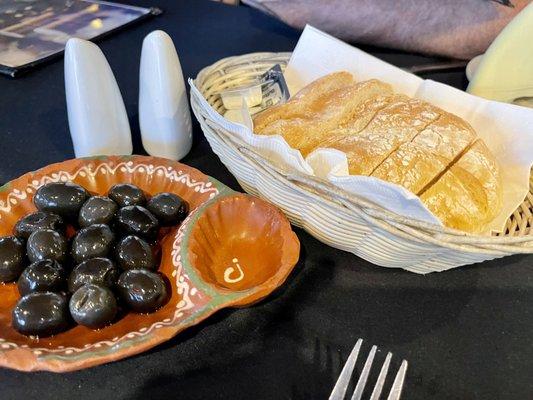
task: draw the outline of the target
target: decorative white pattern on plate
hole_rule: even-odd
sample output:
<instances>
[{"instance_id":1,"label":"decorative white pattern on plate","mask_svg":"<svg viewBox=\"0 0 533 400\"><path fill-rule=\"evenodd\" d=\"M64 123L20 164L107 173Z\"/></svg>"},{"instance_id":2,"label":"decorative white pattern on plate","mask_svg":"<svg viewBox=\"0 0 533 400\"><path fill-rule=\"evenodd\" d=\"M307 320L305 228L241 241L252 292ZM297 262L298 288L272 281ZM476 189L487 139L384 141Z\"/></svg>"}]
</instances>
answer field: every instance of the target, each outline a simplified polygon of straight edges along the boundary
<instances>
[{"instance_id":1,"label":"decorative white pattern on plate","mask_svg":"<svg viewBox=\"0 0 533 400\"><path fill-rule=\"evenodd\" d=\"M0 220L2 217L2 212L10 212L12 205L16 205L19 200L23 200L27 198L27 194L31 194L41 186L47 183L54 182L64 182L72 180L79 176L85 177L89 176L93 177L99 174L113 174L117 171L133 173L137 171L142 173L155 174L163 173L169 180L182 183L196 192L203 193L210 193L211 198L218 194L218 190L212 186L212 182L200 182L191 178L189 174L184 174L182 170L177 171L171 167L157 166L150 164L138 164L134 166L133 161L128 161L119 163L113 167L113 163L101 163L96 166L92 163L82 167L72 174L63 171L42 177L40 180L33 180L27 187L25 192L15 189L7 195L7 202L0 201Z\"/></svg>"}]
</instances>

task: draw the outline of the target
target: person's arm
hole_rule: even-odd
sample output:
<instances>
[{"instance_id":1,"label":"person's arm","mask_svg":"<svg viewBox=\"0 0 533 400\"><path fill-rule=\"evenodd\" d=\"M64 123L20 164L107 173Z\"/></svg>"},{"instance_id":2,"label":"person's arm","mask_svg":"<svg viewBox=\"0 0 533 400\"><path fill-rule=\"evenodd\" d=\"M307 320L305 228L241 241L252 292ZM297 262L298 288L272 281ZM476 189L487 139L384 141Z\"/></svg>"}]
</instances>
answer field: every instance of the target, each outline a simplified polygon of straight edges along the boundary
<instances>
[{"instance_id":1,"label":"person's arm","mask_svg":"<svg viewBox=\"0 0 533 400\"><path fill-rule=\"evenodd\" d=\"M498 33L531 0L350 0L243 0L243 2L256 6L276 16L292 26L302 28L308 23L335 36L351 42L368 44L452 57L469 59L476 55L483 53Z\"/></svg>"}]
</instances>

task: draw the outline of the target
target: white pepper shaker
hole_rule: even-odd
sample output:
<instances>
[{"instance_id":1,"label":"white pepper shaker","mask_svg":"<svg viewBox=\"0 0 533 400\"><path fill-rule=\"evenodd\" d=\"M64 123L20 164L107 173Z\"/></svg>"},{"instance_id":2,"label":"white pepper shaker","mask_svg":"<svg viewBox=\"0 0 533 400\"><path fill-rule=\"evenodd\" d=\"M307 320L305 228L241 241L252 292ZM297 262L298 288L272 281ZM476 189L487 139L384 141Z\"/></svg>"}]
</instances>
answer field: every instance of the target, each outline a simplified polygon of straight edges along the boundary
<instances>
[{"instance_id":1,"label":"white pepper shaker","mask_svg":"<svg viewBox=\"0 0 533 400\"><path fill-rule=\"evenodd\" d=\"M169 35L159 30L151 33L145 37L142 48L139 89L139 120L143 146L150 155L179 160L189 152L192 144L192 130L191 119L185 84L178 56L172 40Z\"/></svg>"},{"instance_id":2,"label":"white pepper shaker","mask_svg":"<svg viewBox=\"0 0 533 400\"><path fill-rule=\"evenodd\" d=\"M66 98L69 126L76 157L83 157L99 155L123 155L132 153L131 131L123 99L112 71L104 55L97 45L91 42L73 37L66 43L64 66Z\"/></svg>"}]
</instances>

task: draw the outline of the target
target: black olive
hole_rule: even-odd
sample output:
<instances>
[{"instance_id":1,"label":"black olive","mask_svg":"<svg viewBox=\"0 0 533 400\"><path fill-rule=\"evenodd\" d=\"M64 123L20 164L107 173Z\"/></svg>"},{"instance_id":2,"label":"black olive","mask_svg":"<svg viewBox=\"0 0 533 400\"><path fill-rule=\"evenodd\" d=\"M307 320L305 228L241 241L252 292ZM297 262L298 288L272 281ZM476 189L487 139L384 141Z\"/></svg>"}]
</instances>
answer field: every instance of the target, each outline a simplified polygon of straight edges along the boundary
<instances>
[{"instance_id":1,"label":"black olive","mask_svg":"<svg viewBox=\"0 0 533 400\"><path fill-rule=\"evenodd\" d=\"M68 280L68 288L70 292L75 292L79 287L89 283L113 288L117 280L120 273L118 269L114 265L112 261L106 258L100 257L86 260L75 267L71 273Z\"/></svg>"},{"instance_id":2,"label":"black olive","mask_svg":"<svg viewBox=\"0 0 533 400\"><path fill-rule=\"evenodd\" d=\"M81 227L86 227L95 224L110 224L112 221L118 209L117 204L112 200L103 196L93 196L86 201L81 208L79 213L78 222Z\"/></svg>"},{"instance_id":3,"label":"black olive","mask_svg":"<svg viewBox=\"0 0 533 400\"><path fill-rule=\"evenodd\" d=\"M14 236L0 237L0 282L10 282L17 279L25 267L25 257L24 244L22 240Z\"/></svg>"},{"instance_id":4,"label":"black olive","mask_svg":"<svg viewBox=\"0 0 533 400\"><path fill-rule=\"evenodd\" d=\"M47 229L58 231L58 232L63 234L65 231L65 225L62 218L56 214L38 211L21 218L16 224L14 228L14 234L19 237L26 239L36 230Z\"/></svg>"},{"instance_id":5,"label":"black olive","mask_svg":"<svg viewBox=\"0 0 533 400\"><path fill-rule=\"evenodd\" d=\"M130 235L121 240L116 247L115 252L115 259L119 267L124 270L135 269L146 269L153 270L157 269L156 260L151 247L147 242L140 238L132 235Z\"/></svg>"},{"instance_id":6,"label":"black olive","mask_svg":"<svg viewBox=\"0 0 533 400\"><path fill-rule=\"evenodd\" d=\"M164 305L168 301L169 297L167 287L164 280L159 274L143 269L129 270L122 273L119 278L117 284L117 292L120 298L128 308L137 313L149 313L155 311Z\"/></svg>"},{"instance_id":7,"label":"black olive","mask_svg":"<svg viewBox=\"0 0 533 400\"><path fill-rule=\"evenodd\" d=\"M157 236L159 225L157 220L146 208L139 206L129 206L122 208L118 211L115 223L117 230L124 235L135 235L150 240L155 239Z\"/></svg>"},{"instance_id":8,"label":"black olive","mask_svg":"<svg viewBox=\"0 0 533 400\"><path fill-rule=\"evenodd\" d=\"M106 257L111 251L113 247L114 235L110 228L106 225L102 224L96 224L79 230L73 239L72 243L71 254L75 262L80 263L88 259L98 257Z\"/></svg>"},{"instance_id":9,"label":"black olive","mask_svg":"<svg viewBox=\"0 0 533 400\"><path fill-rule=\"evenodd\" d=\"M38 292L31 293L21 298L14 309L12 316L14 329L25 335L34 335L42 337L50 336L63 331L68 328L69 324L68 304L64 296L50 292Z\"/></svg>"},{"instance_id":10,"label":"black olive","mask_svg":"<svg viewBox=\"0 0 533 400\"><path fill-rule=\"evenodd\" d=\"M20 276L17 283L19 292L21 296L34 292L58 292L64 288L64 286L66 275L65 271L57 261L51 260L44 260L33 263L24 270Z\"/></svg>"},{"instance_id":11,"label":"black olive","mask_svg":"<svg viewBox=\"0 0 533 400\"><path fill-rule=\"evenodd\" d=\"M53 230L46 229L44 230L39 230L32 233L29 237L26 245L26 249L29 260L32 262L48 259L55 260L62 264L67 259L67 241L63 235Z\"/></svg>"},{"instance_id":12,"label":"black olive","mask_svg":"<svg viewBox=\"0 0 533 400\"><path fill-rule=\"evenodd\" d=\"M111 323L114 319L118 310L117 302L113 293L109 288L92 284L87 284L80 287L72 296L69 303L70 312L74 320L79 324L94 329L99 329Z\"/></svg>"},{"instance_id":13,"label":"black olive","mask_svg":"<svg viewBox=\"0 0 533 400\"><path fill-rule=\"evenodd\" d=\"M147 208L158 220L161 226L169 226L176 225L184 220L188 213L188 205L182 198L175 194L171 193L159 193L150 199L147 204Z\"/></svg>"},{"instance_id":14,"label":"black olive","mask_svg":"<svg viewBox=\"0 0 533 400\"><path fill-rule=\"evenodd\" d=\"M49 183L40 187L37 191L33 199L35 205L40 211L51 212L59 215L71 221L77 220L78 214L81 207L90 196L86 189L76 184L69 182L56 182L54 183Z\"/></svg>"},{"instance_id":15,"label":"black olive","mask_svg":"<svg viewBox=\"0 0 533 400\"><path fill-rule=\"evenodd\" d=\"M141 189L134 185L130 184L117 184L112 186L108 193L108 197L114 201L121 207L131 206L136 205L140 205L142 206L146 204L146 197L144 193Z\"/></svg>"}]
</instances>

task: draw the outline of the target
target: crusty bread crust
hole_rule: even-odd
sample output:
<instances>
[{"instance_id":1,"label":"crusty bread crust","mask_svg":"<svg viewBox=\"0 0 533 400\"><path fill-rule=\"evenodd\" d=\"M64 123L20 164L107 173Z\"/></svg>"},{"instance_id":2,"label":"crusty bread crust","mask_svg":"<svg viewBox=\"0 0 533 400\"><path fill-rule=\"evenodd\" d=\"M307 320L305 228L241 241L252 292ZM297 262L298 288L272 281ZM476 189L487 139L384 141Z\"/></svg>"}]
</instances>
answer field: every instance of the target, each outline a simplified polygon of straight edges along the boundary
<instances>
[{"instance_id":1,"label":"crusty bread crust","mask_svg":"<svg viewBox=\"0 0 533 400\"><path fill-rule=\"evenodd\" d=\"M502 204L501 179L499 166L483 141L479 139L459 159L456 163L450 166L443 176L425 191L420 196L427 207L431 211L448 225L461 230L475 233L483 231L485 226L498 214Z\"/></svg>"},{"instance_id":2,"label":"crusty bread crust","mask_svg":"<svg viewBox=\"0 0 533 400\"><path fill-rule=\"evenodd\" d=\"M347 133L343 137L335 131L330 133L330 137L322 142L316 147L333 148L347 153L350 175L369 175L392 153L403 144L410 141L430 123L439 117L438 113L425 102L402 95L396 95L395 100L378 112L367 126L358 133L354 133L349 130L343 130Z\"/></svg>"},{"instance_id":3,"label":"crusty bread crust","mask_svg":"<svg viewBox=\"0 0 533 400\"><path fill-rule=\"evenodd\" d=\"M467 123L456 116L439 109L440 117L432 122L409 142L403 144L372 172L372 176L400 185L417 194L423 190L445 172L447 167L462 155L462 154L477 138L475 132Z\"/></svg>"},{"instance_id":4,"label":"crusty bread crust","mask_svg":"<svg viewBox=\"0 0 533 400\"><path fill-rule=\"evenodd\" d=\"M306 116L308 112L309 108L316 108L313 103L320 103L322 97L329 95L332 92L350 85L354 83L353 74L343 71L327 75L314 81L302 89L290 99L287 103L271 107L256 115L254 119L254 127L257 131L261 131L264 127L272 122L280 119L299 118Z\"/></svg>"},{"instance_id":5,"label":"crusty bread crust","mask_svg":"<svg viewBox=\"0 0 533 400\"><path fill-rule=\"evenodd\" d=\"M277 112L279 118L266 125L256 127L255 123L258 117L254 121L254 131L259 134L270 135L278 134L282 135L290 146L299 149L305 157L320 141L327 136L330 131L357 118L364 118L368 122L373 114L361 114L361 108L363 103L368 100L383 96L392 95L392 88L387 84L377 80L371 80L349 85L320 96L313 95L314 102L306 102L306 106L297 105L298 113L295 113L291 106Z\"/></svg>"}]
</instances>

